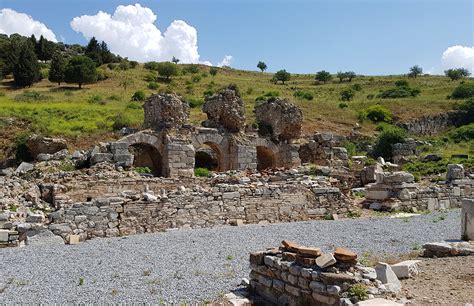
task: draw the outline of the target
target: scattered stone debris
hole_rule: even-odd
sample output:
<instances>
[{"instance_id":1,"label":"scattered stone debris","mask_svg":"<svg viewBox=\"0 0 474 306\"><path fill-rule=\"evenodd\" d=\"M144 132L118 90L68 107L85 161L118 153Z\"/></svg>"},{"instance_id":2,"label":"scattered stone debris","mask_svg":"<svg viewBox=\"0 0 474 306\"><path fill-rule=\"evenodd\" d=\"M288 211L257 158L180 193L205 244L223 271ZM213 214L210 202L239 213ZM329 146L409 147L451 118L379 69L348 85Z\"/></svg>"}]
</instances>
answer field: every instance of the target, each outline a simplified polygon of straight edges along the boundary
<instances>
[{"instance_id":1,"label":"scattered stone debris","mask_svg":"<svg viewBox=\"0 0 474 306\"><path fill-rule=\"evenodd\" d=\"M44 158L45 155L41 155L43 154L52 155L65 149L67 153L67 144L66 140L58 138L53 138L45 137L37 135L31 135L26 142L26 146L30 153L32 158L40 160L40 158Z\"/></svg>"},{"instance_id":2,"label":"scattered stone debris","mask_svg":"<svg viewBox=\"0 0 474 306\"><path fill-rule=\"evenodd\" d=\"M440 257L459 256L463 256L474 255L474 244L464 241L459 240L459 241L432 242L423 245L423 257Z\"/></svg>"}]
</instances>

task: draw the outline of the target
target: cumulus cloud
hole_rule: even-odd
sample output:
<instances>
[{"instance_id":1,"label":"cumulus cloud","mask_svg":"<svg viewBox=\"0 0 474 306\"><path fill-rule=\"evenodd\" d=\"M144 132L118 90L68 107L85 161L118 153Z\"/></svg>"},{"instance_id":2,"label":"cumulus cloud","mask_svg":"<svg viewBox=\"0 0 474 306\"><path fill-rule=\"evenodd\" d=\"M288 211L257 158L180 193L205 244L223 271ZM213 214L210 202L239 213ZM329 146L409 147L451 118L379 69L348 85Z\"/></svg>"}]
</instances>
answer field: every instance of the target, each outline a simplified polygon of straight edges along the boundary
<instances>
[{"instance_id":1,"label":"cumulus cloud","mask_svg":"<svg viewBox=\"0 0 474 306\"><path fill-rule=\"evenodd\" d=\"M443 68L447 69L452 68L465 68L474 73L474 47L468 47L457 45L448 48L443 52L442 57L442 64Z\"/></svg>"},{"instance_id":2,"label":"cumulus cloud","mask_svg":"<svg viewBox=\"0 0 474 306\"><path fill-rule=\"evenodd\" d=\"M216 65L219 67L226 66L230 66L232 64L233 60L233 56L231 55L227 55Z\"/></svg>"},{"instance_id":3,"label":"cumulus cloud","mask_svg":"<svg viewBox=\"0 0 474 306\"><path fill-rule=\"evenodd\" d=\"M17 33L24 36L31 36L33 33L38 39L41 35L45 38L51 41L57 42L56 37L52 30L46 27L46 25L40 22L35 20L30 16L26 14L17 12L14 10L6 8L0 10L0 34L5 34L9 35L12 34Z\"/></svg>"},{"instance_id":4,"label":"cumulus cloud","mask_svg":"<svg viewBox=\"0 0 474 306\"><path fill-rule=\"evenodd\" d=\"M74 18L70 23L73 30L81 33L88 39L94 36L99 40L105 41L108 45L111 51L125 57L135 60L144 62L149 61L169 61L174 56L179 59L183 63L199 63L199 57L197 39L197 30L182 20L177 20L173 21L163 34L154 24L157 18L152 10L139 4L125 6L121 5L117 7L113 15L100 11L95 15L85 15Z\"/></svg>"}]
</instances>

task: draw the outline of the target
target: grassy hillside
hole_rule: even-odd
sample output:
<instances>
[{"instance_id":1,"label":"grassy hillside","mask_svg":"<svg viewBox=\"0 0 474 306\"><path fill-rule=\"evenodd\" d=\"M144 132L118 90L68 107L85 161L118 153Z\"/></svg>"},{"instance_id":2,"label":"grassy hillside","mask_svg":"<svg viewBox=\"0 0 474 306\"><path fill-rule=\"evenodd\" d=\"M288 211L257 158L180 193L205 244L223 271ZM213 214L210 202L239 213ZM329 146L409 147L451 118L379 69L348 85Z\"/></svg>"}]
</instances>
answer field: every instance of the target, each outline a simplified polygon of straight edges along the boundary
<instances>
[{"instance_id":1,"label":"grassy hillside","mask_svg":"<svg viewBox=\"0 0 474 306\"><path fill-rule=\"evenodd\" d=\"M93 140L112 138L112 126L118 119L138 128L142 124L143 113L140 102L131 102L131 97L136 90L144 90L147 95L159 91L174 91L195 105L191 112L191 123L198 124L205 119L200 106L206 91L216 91L230 83L238 84L245 105L248 124L254 123L253 109L256 98L271 91L289 99L302 108L305 117L304 132L309 135L315 131L330 131L347 134L358 121L358 112L373 104L381 104L392 111L396 120L407 120L428 114L443 112L453 108L456 102L446 98L459 83L440 76L424 76L409 80L406 76L359 76L350 83L334 79L326 84L315 84L314 75L292 75L291 80L282 85L271 82L272 74L220 68L216 76L209 75L209 67L200 66L198 73L181 73L173 78L170 83L160 82L157 90L147 89L148 83L145 78L150 72L140 66L125 71L104 68L109 78L94 84L86 85L80 91L75 85L67 84L58 85L44 80L27 89L12 88L10 79L4 80L0 86L0 125L2 129L0 139L11 139L24 131L67 137L78 146L89 145ZM421 92L420 96L400 99L380 99L376 97L379 91L394 87L394 82L400 79L407 79L411 87L419 88ZM341 90L348 88L356 84L360 85L353 101L347 102L348 107L343 109L339 108ZM368 122L362 122L362 132L371 135L376 126ZM309 93L313 96L312 100L294 97L296 91ZM125 79L128 84L126 91L121 85ZM182 71L186 69L187 65L179 65Z\"/></svg>"}]
</instances>

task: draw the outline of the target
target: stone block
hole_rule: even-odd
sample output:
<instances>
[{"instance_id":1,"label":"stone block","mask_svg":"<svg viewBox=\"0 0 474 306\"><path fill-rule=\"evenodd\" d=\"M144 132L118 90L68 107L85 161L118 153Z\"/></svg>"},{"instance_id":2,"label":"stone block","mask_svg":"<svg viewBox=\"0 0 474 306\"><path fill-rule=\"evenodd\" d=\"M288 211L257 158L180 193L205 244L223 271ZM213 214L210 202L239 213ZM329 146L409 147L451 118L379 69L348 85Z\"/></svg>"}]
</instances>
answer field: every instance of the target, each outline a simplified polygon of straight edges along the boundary
<instances>
[{"instance_id":1,"label":"stone block","mask_svg":"<svg viewBox=\"0 0 474 306\"><path fill-rule=\"evenodd\" d=\"M336 263L337 262L333 255L329 253L325 253L327 254L323 254L317 258L316 259L316 264L321 268L325 268L330 266Z\"/></svg>"},{"instance_id":2,"label":"stone block","mask_svg":"<svg viewBox=\"0 0 474 306\"><path fill-rule=\"evenodd\" d=\"M321 253L321 249L317 248L303 247L301 246L297 248L297 253L304 257L310 257L314 258L319 256L323 253Z\"/></svg>"},{"instance_id":3,"label":"stone block","mask_svg":"<svg viewBox=\"0 0 474 306\"><path fill-rule=\"evenodd\" d=\"M408 260L392 265L391 266L391 267L398 279L409 278L414 276L418 274L418 268L417 264L422 261L418 260Z\"/></svg>"},{"instance_id":4,"label":"stone block","mask_svg":"<svg viewBox=\"0 0 474 306\"><path fill-rule=\"evenodd\" d=\"M462 208L461 212L462 222L461 221L462 227L461 226L462 233L462 238L468 240L474 240L474 199L472 198L464 198L466 199L462 199Z\"/></svg>"},{"instance_id":5,"label":"stone block","mask_svg":"<svg viewBox=\"0 0 474 306\"><path fill-rule=\"evenodd\" d=\"M403 304L393 301L381 298L373 298L375 299L371 299L357 302L355 305L356 306L403 306Z\"/></svg>"},{"instance_id":6,"label":"stone block","mask_svg":"<svg viewBox=\"0 0 474 306\"><path fill-rule=\"evenodd\" d=\"M297 253L297 251L300 246L300 245L294 242L287 240L283 240L281 243L288 251Z\"/></svg>"},{"instance_id":7,"label":"stone block","mask_svg":"<svg viewBox=\"0 0 474 306\"><path fill-rule=\"evenodd\" d=\"M69 235L68 241L70 245L72 245L79 244L80 242L80 236L78 235Z\"/></svg>"},{"instance_id":8,"label":"stone block","mask_svg":"<svg viewBox=\"0 0 474 306\"><path fill-rule=\"evenodd\" d=\"M7 243L9 240L9 230L0 229L0 242L2 242Z\"/></svg>"},{"instance_id":9,"label":"stone block","mask_svg":"<svg viewBox=\"0 0 474 306\"><path fill-rule=\"evenodd\" d=\"M319 293L313 292L312 296L317 302L330 305L334 305L338 304L339 299L335 297L331 296L324 295Z\"/></svg>"},{"instance_id":10,"label":"stone block","mask_svg":"<svg viewBox=\"0 0 474 306\"><path fill-rule=\"evenodd\" d=\"M378 190L366 189L365 194L365 198L371 200L385 200L391 197L391 191L389 190Z\"/></svg>"},{"instance_id":11,"label":"stone block","mask_svg":"<svg viewBox=\"0 0 474 306\"><path fill-rule=\"evenodd\" d=\"M310 289L316 292L326 292L326 285L324 283L317 281L311 281L309 285Z\"/></svg>"},{"instance_id":12,"label":"stone block","mask_svg":"<svg viewBox=\"0 0 474 306\"><path fill-rule=\"evenodd\" d=\"M401 284L396 275L388 264L384 263L378 263L378 264L375 269L377 274L377 279L381 281L385 286L387 289L393 292L397 293L401 291Z\"/></svg>"},{"instance_id":13,"label":"stone block","mask_svg":"<svg viewBox=\"0 0 474 306\"><path fill-rule=\"evenodd\" d=\"M285 284L285 291L290 294L297 297L300 296L300 289L294 286L288 285L290 284Z\"/></svg>"},{"instance_id":14,"label":"stone block","mask_svg":"<svg viewBox=\"0 0 474 306\"><path fill-rule=\"evenodd\" d=\"M346 248L338 247L337 247L334 252L334 256L337 261L345 262L357 260L357 253L354 252Z\"/></svg>"}]
</instances>

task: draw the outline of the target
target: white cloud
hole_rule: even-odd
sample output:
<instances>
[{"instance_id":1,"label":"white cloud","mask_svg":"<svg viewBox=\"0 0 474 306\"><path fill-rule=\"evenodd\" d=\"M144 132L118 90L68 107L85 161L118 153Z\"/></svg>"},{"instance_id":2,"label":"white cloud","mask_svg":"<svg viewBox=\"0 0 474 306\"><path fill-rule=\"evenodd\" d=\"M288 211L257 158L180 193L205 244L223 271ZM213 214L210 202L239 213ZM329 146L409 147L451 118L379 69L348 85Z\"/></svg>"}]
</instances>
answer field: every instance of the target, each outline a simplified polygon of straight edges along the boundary
<instances>
[{"instance_id":1,"label":"white cloud","mask_svg":"<svg viewBox=\"0 0 474 306\"><path fill-rule=\"evenodd\" d=\"M181 63L199 63L199 57L197 41L197 30L182 20L174 20L163 34L154 24L157 17L150 8L143 7L139 4L134 5L118 6L113 15L100 11L95 15L85 15L74 18L70 23L73 30L81 33L88 39L94 36L99 40L105 41L112 52L119 54L130 59L144 62L149 61L169 61L174 56L179 59Z\"/></svg>"},{"instance_id":2,"label":"white cloud","mask_svg":"<svg viewBox=\"0 0 474 306\"><path fill-rule=\"evenodd\" d=\"M33 33L38 39L41 35L45 38L51 41L57 42L56 37L52 30L48 29L45 24L35 20L30 16L23 13L19 13L11 9L5 8L0 10L0 33L9 35L12 34L17 33L24 36L31 36Z\"/></svg>"},{"instance_id":3,"label":"white cloud","mask_svg":"<svg viewBox=\"0 0 474 306\"><path fill-rule=\"evenodd\" d=\"M467 47L456 45L448 48L443 52L442 57L442 64L443 68L447 69L452 68L465 68L474 73L474 47Z\"/></svg>"},{"instance_id":4,"label":"white cloud","mask_svg":"<svg viewBox=\"0 0 474 306\"><path fill-rule=\"evenodd\" d=\"M227 55L216 65L219 67L226 66L230 66L232 64L233 60L233 56L231 55Z\"/></svg>"}]
</instances>

